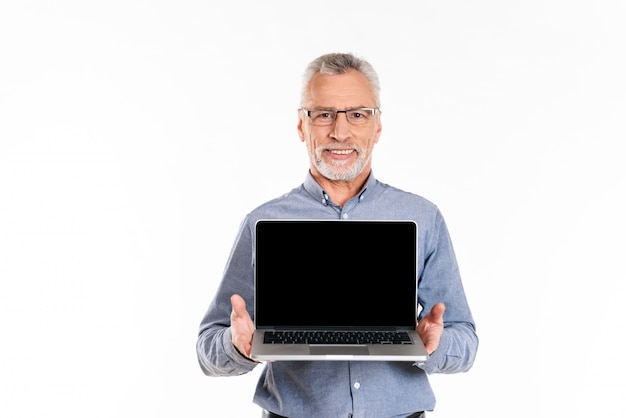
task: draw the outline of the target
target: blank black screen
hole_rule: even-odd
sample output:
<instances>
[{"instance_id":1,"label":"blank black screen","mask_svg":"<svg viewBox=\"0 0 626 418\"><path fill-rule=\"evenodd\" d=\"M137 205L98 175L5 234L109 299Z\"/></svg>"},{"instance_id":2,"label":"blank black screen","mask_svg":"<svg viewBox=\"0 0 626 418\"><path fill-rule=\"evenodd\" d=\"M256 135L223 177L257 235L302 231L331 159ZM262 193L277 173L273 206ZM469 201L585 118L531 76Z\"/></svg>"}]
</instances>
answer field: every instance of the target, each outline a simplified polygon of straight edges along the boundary
<instances>
[{"instance_id":1,"label":"blank black screen","mask_svg":"<svg viewBox=\"0 0 626 418\"><path fill-rule=\"evenodd\" d=\"M366 328L387 326L410 327L415 326L416 308L416 249L417 225L411 221L292 221L260 220L256 226L255 284L256 288L255 319L258 327L286 327L301 328L334 327Z\"/></svg>"}]
</instances>

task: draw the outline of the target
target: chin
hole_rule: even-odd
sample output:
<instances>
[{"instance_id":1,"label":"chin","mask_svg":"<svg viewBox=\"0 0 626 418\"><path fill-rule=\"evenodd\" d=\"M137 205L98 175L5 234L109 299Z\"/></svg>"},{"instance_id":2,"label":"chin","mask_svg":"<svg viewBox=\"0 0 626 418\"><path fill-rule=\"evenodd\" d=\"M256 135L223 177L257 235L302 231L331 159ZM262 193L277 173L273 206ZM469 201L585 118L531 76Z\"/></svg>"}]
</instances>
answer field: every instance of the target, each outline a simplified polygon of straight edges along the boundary
<instances>
[{"instance_id":1,"label":"chin","mask_svg":"<svg viewBox=\"0 0 626 418\"><path fill-rule=\"evenodd\" d=\"M331 180L338 181L349 181L353 180L358 177L359 174L361 174L362 170L358 170L354 169L352 170L348 169L344 170L336 170L318 167L318 171L325 177Z\"/></svg>"}]
</instances>

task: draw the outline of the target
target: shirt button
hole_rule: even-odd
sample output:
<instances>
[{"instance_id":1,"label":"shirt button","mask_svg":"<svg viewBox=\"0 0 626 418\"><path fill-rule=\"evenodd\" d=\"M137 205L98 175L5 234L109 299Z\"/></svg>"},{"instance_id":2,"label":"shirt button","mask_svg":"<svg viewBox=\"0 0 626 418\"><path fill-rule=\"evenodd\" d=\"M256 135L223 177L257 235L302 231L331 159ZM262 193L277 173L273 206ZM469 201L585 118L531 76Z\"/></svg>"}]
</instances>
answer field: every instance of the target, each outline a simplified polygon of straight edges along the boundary
<instances>
[{"instance_id":1,"label":"shirt button","mask_svg":"<svg viewBox=\"0 0 626 418\"><path fill-rule=\"evenodd\" d=\"M343 219L346 219L350 216L346 213L344 213L342 216Z\"/></svg>"},{"instance_id":2,"label":"shirt button","mask_svg":"<svg viewBox=\"0 0 626 418\"><path fill-rule=\"evenodd\" d=\"M360 384L361 383L357 382L355 383L354 384L354 388L358 390L360 388Z\"/></svg>"}]
</instances>

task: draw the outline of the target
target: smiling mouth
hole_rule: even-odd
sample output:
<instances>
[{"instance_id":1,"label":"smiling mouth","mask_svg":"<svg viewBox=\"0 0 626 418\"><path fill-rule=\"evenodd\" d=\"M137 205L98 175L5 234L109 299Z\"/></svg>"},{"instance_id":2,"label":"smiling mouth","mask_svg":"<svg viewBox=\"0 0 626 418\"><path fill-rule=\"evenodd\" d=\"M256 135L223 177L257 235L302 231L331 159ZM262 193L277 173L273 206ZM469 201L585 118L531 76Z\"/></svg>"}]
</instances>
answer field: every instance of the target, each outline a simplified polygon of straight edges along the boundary
<instances>
[{"instance_id":1,"label":"smiling mouth","mask_svg":"<svg viewBox=\"0 0 626 418\"><path fill-rule=\"evenodd\" d=\"M331 149L327 151L331 152L329 153L340 155L347 155L355 151L352 149L341 149L343 150L337 149Z\"/></svg>"}]
</instances>

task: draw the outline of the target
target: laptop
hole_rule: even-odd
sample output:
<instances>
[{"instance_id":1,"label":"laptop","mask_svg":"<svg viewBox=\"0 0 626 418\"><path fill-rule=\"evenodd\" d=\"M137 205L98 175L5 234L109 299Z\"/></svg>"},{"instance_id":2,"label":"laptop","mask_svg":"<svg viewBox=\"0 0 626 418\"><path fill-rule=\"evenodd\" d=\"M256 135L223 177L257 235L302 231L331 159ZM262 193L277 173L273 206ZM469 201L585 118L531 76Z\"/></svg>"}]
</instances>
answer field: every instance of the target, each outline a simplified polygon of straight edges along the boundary
<instances>
[{"instance_id":1,"label":"laptop","mask_svg":"<svg viewBox=\"0 0 626 418\"><path fill-rule=\"evenodd\" d=\"M254 320L256 329L253 338L251 357L257 361L340 360L395 361L424 361L429 357L416 330L417 320L417 225L414 221L360 220L278 220L262 219L255 224L255 257Z\"/></svg>"}]
</instances>

